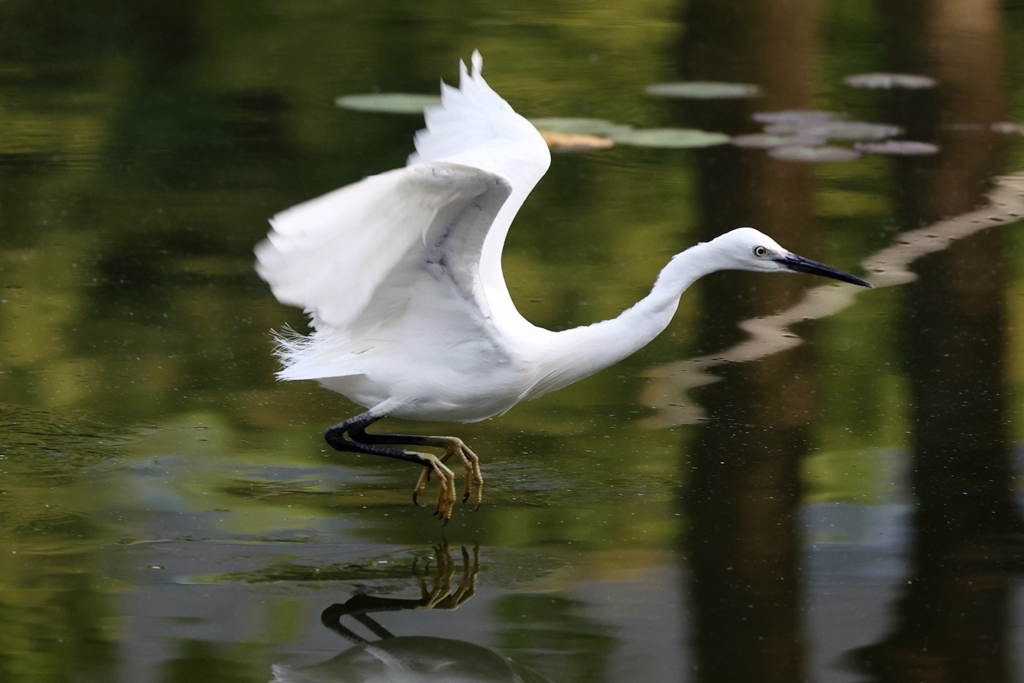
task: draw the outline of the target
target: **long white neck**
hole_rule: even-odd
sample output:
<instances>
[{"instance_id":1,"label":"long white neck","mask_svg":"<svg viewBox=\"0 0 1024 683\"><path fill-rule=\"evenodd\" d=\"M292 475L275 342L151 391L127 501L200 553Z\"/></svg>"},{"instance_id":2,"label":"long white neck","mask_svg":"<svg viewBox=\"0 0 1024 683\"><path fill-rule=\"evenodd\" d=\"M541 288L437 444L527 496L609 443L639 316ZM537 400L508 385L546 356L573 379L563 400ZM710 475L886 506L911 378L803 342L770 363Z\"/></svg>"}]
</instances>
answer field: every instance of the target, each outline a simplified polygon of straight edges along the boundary
<instances>
[{"instance_id":1,"label":"long white neck","mask_svg":"<svg viewBox=\"0 0 1024 683\"><path fill-rule=\"evenodd\" d=\"M542 359L543 377L528 395L534 397L553 391L597 372L627 357L646 345L668 326L677 308L682 293L699 278L725 267L714 242L698 244L675 256L662 270L649 294L617 317L590 325L554 333Z\"/></svg>"}]
</instances>

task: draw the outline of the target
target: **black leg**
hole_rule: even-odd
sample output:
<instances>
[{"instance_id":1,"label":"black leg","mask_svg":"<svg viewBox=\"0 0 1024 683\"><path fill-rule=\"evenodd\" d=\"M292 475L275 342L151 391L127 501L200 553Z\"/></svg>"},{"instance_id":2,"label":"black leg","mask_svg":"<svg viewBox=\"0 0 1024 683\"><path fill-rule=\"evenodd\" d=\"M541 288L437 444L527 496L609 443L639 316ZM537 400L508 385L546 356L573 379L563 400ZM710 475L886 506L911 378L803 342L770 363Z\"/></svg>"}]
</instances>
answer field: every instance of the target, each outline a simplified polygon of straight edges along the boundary
<instances>
[{"instance_id":1,"label":"black leg","mask_svg":"<svg viewBox=\"0 0 1024 683\"><path fill-rule=\"evenodd\" d=\"M368 435L364 428L382 418L374 416L368 411L333 426L325 432L325 440L331 447L340 452L353 452L371 454L398 459L429 467L430 463L420 454L398 449L382 448L374 444L417 444L416 437L401 437L408 440L398 440L396 435Z\"/></svg>"},{"instance_id":2,"label":"black leg","mask_svg":"<svg viewBox=\"0 0 1024 683\"><path fill-rule=\"evenodd\" d=\"M418 494L422 491L431 472L437 475L439 486L439 494L436 512L446 524L451 515L455 499L454 475L443 463L457 453L464 463L476 464L476 458L459 440L448 437L437 437L410 435L373 435L365 433L365 428L382 417L368 411L327 429L324 440L337 451L365 453L393 458L420 465L424 468L413 494L413 502L417 503ZM431 454L384 447L378 444L410 444L442 447L446 449L445 457L439 458ZM477 465L474 478L482 484ZM468 498L469 480L467 476L467 490L464 501ZM461 450L466 450L469 455L464 455Z\"/></svg>"},{"instance_id":3,"label":"black leg","mask_svg":"<svg viewBox=\"0 0 1024 683\"><path fill-rule=\"evenodd\" d=\"M470 478L478 479L479 467L476 457L460 440L453 437L417 435L409 434L370 434L364 431L368 424L361 427L351 429L349 433L352 440L362 444L374 445L379 444L397 445L402 444L444 448L446 452L440 459L442 463L446 463L454 454L458 454L467 470L466 488L462 500L464 504L469 498L471 493ZM413 503L418 506L418 497L421 487L418 483L413 493ZM429 478L431 469L427 467L422 478L422 484L426 483ZM482 477L479 477L478 486L482 485ZM479 508L478 501L473 511Z\"/></svg>"},{"instance_id":4,"label":"black leg","mask_svg":"<svg viewBox=\"0 0 1024 683\"><path fill-rule=\"evenodd\" d=\"M418 496L423 490L432 472L451 473L444 465L452 456L457 456L467 471L462 501L466 503L475 490L474 510L479 508L482 498L483 479L480 470L478 457L458 438L447 436L433 436L402 434L368 434L365 429L382 417L373 415L370 410L329 428L325 434L326 440L335 450L380 455L423 465L424 469L414 490L413 503L418 505ZM402 444L442 448L446 453L438 460L433 456L413 451L382 447L382 445L397 445ZM439 504L439 512L443 511L443 505ZM445 485L442 477L441 486Z\"/></svg>"}]
</instances>

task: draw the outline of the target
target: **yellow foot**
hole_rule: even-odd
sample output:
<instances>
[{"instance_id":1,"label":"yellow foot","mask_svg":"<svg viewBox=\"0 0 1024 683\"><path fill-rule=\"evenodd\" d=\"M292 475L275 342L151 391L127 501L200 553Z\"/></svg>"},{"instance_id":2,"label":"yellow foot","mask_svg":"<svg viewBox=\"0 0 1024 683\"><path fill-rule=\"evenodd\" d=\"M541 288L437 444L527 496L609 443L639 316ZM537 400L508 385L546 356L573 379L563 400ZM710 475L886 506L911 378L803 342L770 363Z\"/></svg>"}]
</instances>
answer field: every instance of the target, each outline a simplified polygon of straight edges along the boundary
<instances>
[{"instance_id":1,"label":"yellow foot","mask_svg":"<svg viewBox=\"0 0 1024 683\"><path fill-rule=\"evenodd\" d=\"M437 507L434 513L442 519L442 525L446 524L451 517L453 508L456 498L454 483L455 478L453 472L444 465L443 459L428 453L416 453L422 458L428 462L420 476L413 493L413 502L417 504L418 497L423 491L431 473L436 474L439 488Z\"/></svg>"},{"instance_id":2,"label":"yellow foot","mask_svg":"<svg viewBox=\"0 0 1024 683\"><path fill-rule=\"evenodd\" d=\"M482 489L484 481L480 469L478 456L471 450L459 438L451 437L446 447L446 453L443 460L447 461L452 455L456 455L460 460L466 471L462 501L464 503L473 495L472 502L476 511L482 502Z\"/></svg>"},{"instance_id":3,"label":"yellow foot","mask_svg":"<svg viewBox=\"0 0 1024 683\"><path fill-rule=\"evenodd\" d=\"M455 437L429 437L429 441L425 441L426 445L441 447L445 449L445 453L440 459L441 466L454 456L458 458L466 471L462 501L467 502L471 497L474 510L478 509L482 501L482 489L484 481L480 469L478 456L470 450L462 440ZM414 489L413 500L415 504L420 494L424 491L433 469L427 465L421 473ZM449 518L451 513L449 509Z\"/></svg>"}]
</instances>

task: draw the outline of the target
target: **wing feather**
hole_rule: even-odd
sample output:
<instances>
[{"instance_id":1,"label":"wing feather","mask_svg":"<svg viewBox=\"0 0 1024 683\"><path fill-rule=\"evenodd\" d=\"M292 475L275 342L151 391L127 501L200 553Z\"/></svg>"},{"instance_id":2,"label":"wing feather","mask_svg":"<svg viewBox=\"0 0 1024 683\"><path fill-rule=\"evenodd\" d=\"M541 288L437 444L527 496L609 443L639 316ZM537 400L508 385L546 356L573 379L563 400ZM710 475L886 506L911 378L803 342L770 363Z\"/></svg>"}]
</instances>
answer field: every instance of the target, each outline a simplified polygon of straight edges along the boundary
<instances>
[{"instance_id":1,"label":"wing feather","mask_svg":"<svg viewBox=\"0 0 1024 683\"><path fill-rule=\"evenodd\" d=\"M481 253L482 283L492 308L498 312L499 322L509 331L510 327L531 328L514 306L503 276L501 257L507 233L515 216L531 191L550 166L551 156L546 144L537 129L489 86L482 76L482 59L479 52L473 52L471 73L461 62L459 88L441 84L442 105L425 110L426 128L418 132L415 138L416 152L409 157L408 165L426 162L445 161L467 165L503 175L510 180L513 192L497 216Z\"/></svg>"},{"instance_id":2,"label":"wing feather","mask_svg":"<svg viewBox=\"0 0 1024 683\"><path fill-rule=\"evenodd\" d=\"M398 291L426 264L429 253L450 237L454 227L460 227L459 252L448 258L460 261L461 286L477 306L485 305L475 293L480 248L494 218L511 191L507 178L480 169L440 162L403 168L373 176L276 214L271 220L273 228L267 239L256 247L257 273L269 283L277 300L305 309L315 329L329 328L350 337L359 322L394 315L396 303L367 310L371 300L383 290Z\"/></svg>"},{"instance_id":3,"label":"wing feather","mask_svg":"<svg viewBox=\"0 0 1024 683\"><path fill-rule=\"evenodd\" d=\"M256 247L257 270L281 302L301 307L311 316L312 336L281 336L278 353L285 365L281 379L319 378L363 373L370 358L412 345L425 336L454 348L466 343L482 344L500 354L511 339L529 338L535 328L518 313L509 295L501 270L501 251L513 217L550 164L550 154L538 131L484 82L480 54L473 53L471 74L462 63L459 89L442 84L442 105L425 111L426 128L415 135L416 152L409 157L407 167L373 176L277 214L268 238Z\"/></svg>"}]
</instances>

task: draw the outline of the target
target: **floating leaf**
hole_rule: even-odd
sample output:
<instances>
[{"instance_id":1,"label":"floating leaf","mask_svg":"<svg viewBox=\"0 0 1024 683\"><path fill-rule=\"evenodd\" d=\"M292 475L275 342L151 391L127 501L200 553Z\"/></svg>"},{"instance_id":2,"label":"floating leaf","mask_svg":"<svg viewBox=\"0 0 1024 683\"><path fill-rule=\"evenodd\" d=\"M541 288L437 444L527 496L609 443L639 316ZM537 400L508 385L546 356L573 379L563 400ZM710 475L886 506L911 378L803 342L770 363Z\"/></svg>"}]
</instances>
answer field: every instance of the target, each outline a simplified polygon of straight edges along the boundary
<instances>
[{"instance_id":1,"label":"floating leaf","mask_svg":"<svg viewBox=\"0 0 1024 683\"><path fill-rule=\"evenodd\" d=\"M808 162L829 162L853 160L860 156L860 152L847 148L830 146L816 147L794 146L783 146L770 149L768 154L775 158L793 161Z\"/></svg>"},{"instance_id":2,"label":"floating leaf","mask_svg":"<svg viewBox=\"0 0 1024 683\"><path fill-rule=\"evenodd\" d=\"M875 140L898 135L904 132L902 128L894 125L853 121L833 121L821 125L803 129L801 132L806 135L842 140ZM773 132L770 126L765 132Z\"/></svg>"},{"instance_id":3,"label":"floating leaf","mask_svg":"<svg viewBox=\"0 0 1024 683\"><path fill-rule=\"evenodd\" d=\"M781 111L763 112L756 113L751 117L757 122L769 124L777 124L790 123L797 127L807 127L844 119L845 115L839 112L815 110L785 110Z\"/></svg>"},{"instance_id":4,"label":"floating leaf","mask_svg":"<svg viewBox=\"0 0 1024 683\"><path fill-rule=\"evenodd\" d=\"M731 140L728 135L693 129L678 129L666 128L664 129L652 129L630 130L612 133L611 138L618 143L636 146L666 148L695 148L713 146L727 143Z\"/></svg>"},{"instance_id":5,"label":"floating leaf","mask_svg":"<svg viewBox=\"0 0 1024 683\"><path fill-rule=\"evenodd\" d=\"M631 130L631 127L600 119L588 118L537 118L530 121L538 130L558 133L588 135L609 135L617 131Z\"/></svg>"},{"instance_id":6,"label":"floating leaf","mask_svg":"<svg viewBox=\"0 0 1024 683\"><path fill-rule=\"evenodd\" d=\"M1024 124L1008 122L997 122L990 125L992 131L1002 134L1011 134L1024 135Z\"/></svg>"},{"instance_id":7,"label":"floating leaf","mask_svg":"<svg viewBox=\"0 0 1024 683\"><path fill-rule=\"evenodd\" d=\"M731 139L731 145L748 148L769 148L792 145L810 147L825 145L826 139L819 137L802 136L794 135L772 135L761 133L736 136Z\"/></svg>"},{"instance_id":8,"label":"floating leaf","mask_svg":"<svg viewBox=\"0 0 1024 683\"><path fill-rule=\"evenodd\" d=\"M598 149L606 149L614 146L614 141L609 138L592 135L569 133L564 133L542 130L541 134L550 149L560 152L583 151Z\"/></svg>"},{"instance_id":9,"label":"floating leaf","mask_svg":"<svg viewBox=\"0 0 1024 683\"><path fill-rule=\"evenodd\" d=\"M869 73L848 76L842 79L845 84L855 88L876 89L925 89L934 87L936 83L935 79L925 76L919 75L892 73Z\"/></svg>"},{"instance_id":10,"label":"floating leaf","mask_svg":"<svg viewBox=\"0 0 1024 683\"><path fill-rule=\"evenodd\" d=\"M901 141L890 140L880 143L855 143L854 148L862 152L881 154L909 156L916 156L931 155L936 153L940 150L938 146L930 143L911 141Z\"/></svg>"},{"instance_id":11,"label":"floating leaf","mask_svg":"<svg viewBox=\"0 0 1024 683\"><path fill-rule=\"evenodd\" d=\"M674 82L653 84L645 87L644 91L648 94L661 97L691 99L727 99L757 97L761 95L761 89L756 85L751 84L701 81L693 81L691 82Z\"/></svg>"},{"instance_id":12,"label":"floating leaf","mask_svg":"<svg viewBox=\"0 0 1024 683\"><path fill-rule=\"evenodd\" d=\"M335 101L336 106L352 110L384 113L407 114L421 114L426 107L441 105L441 100L439 96L417 94L395 93L379 93L373 94L349 95L338 97Z\"/></svg>"},{"instance_id":13,"label":"floating leaf","mask_svg":"<svg viewBox=\"0 0 1024 683\"><path fill-rule=\"evenodd\" d=\"M957 132L967 132L971 133L976 132L986 132L992 129L990 127L979 123L955 123L943 123L939 125L940 129Z\"/></svg>"}]
</instances>

